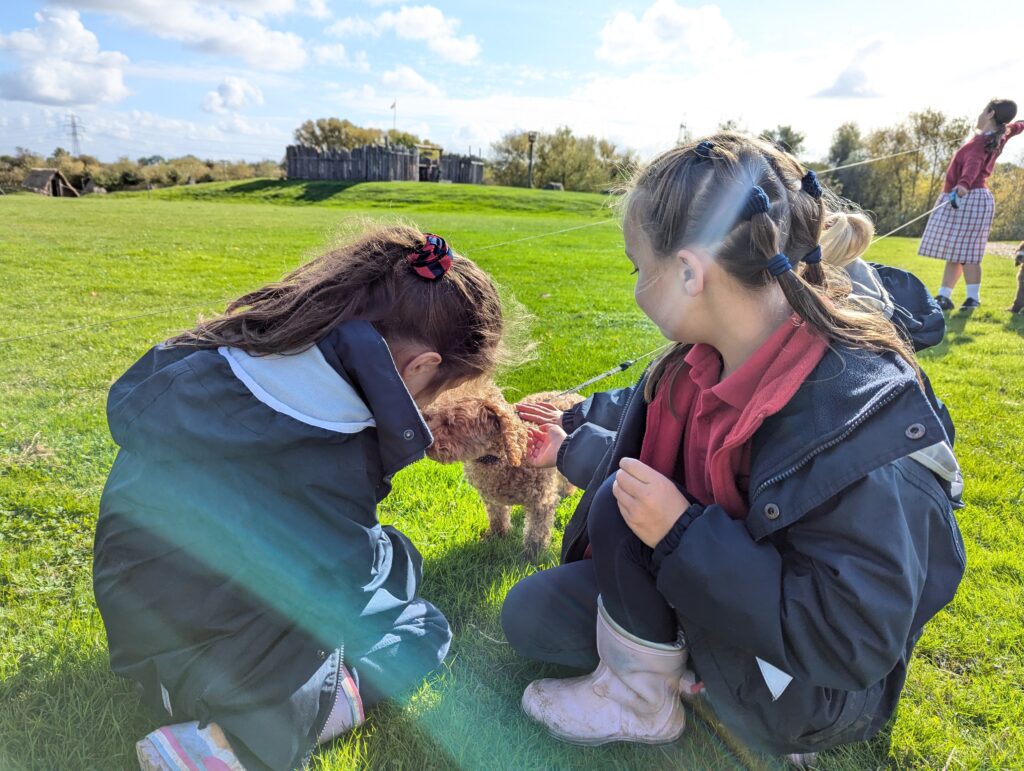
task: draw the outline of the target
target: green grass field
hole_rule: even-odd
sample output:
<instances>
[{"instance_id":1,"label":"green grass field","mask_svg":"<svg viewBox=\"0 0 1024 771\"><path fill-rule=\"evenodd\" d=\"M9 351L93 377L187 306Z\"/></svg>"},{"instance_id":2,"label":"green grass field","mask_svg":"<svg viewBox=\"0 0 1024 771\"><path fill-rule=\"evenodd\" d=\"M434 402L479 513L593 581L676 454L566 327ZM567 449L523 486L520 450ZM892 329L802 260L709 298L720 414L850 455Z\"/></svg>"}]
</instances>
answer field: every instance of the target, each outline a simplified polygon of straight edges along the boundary
<instances>
[{"instance_id":1,"label":"green grass field","mask_svg":"<svg viewBox=\"0 0 1024 771\"><path fill-rule=\"evenodd\" d=\"M116 450L107 432L103 406L108 387L144 350L241 292L278 276L324 246L351 216L401 217L444 236L479 263L533 313L538 359L500 378L510 398L536 390L567 387L659 344L659 335L632 302L632 279L607 199L591 195L417 184L332 186L258 181L72 200L16 196L0 198L1 319L0 341L0 769L112 769L133 767L133 742L154 727L130 685L109 673L104 632L90 592L91 540L102 485ZM946 341L922 361L955 418L969 506L958 514L968 551L969 571L955 602L926 628L892 729L869 744L832 751L821 758L822 768L931 767L1017 767L1024 752L1024 528L1019 514L1024 497L1024 378L1024 323L1001 310L1012 297L1013 269L1009 259L987 257L983 306L971 317L952 315ZM519 561L520 534L500 542L479 540L487 515L457 468L422 462L400 474L380 516L409 534L425 555L425 595L446 612L456 633L447 665L403 708L384 708L353 734L315 756L316 768L699 768L772 767L774 761L735 754L705 723L693 720L684 739L674 746L579 749L555 743L520 715L517 699L526 683L546 670L516 658L504 642L497 615L507 588L534 568ZM868 257L911 269L933 286L943 265L915 257L916 241L894 238L881 243ZM572 511L571 499L560 508L560 525ZM602 385L624 384L632 371ZM539 238L503 246L495 244L532 236ZM558 534L548 562L557 559Z\"/></svg>"}]
</instances>

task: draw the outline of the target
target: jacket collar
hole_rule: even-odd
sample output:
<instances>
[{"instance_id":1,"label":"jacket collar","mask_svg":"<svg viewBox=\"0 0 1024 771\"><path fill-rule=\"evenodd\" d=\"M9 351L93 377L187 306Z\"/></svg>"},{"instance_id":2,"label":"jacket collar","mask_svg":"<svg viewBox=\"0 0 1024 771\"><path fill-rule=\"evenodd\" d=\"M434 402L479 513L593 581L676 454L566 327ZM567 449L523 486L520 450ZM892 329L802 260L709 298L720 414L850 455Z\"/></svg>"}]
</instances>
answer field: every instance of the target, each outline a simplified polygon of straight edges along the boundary
<instances>
[{"instance_id":1,"label":"jacket collar","mask_svg":"<svg viewBox=\"0 0 1024 771\"><path fill-rule=\"evenodd\" d=\"M371 323L361 320L344 321L316 344L326 360L337 373L355 388L375 419L383 473L387 477L424 456L426 450L433 442L433 438L420 412L399 374L387 344Z\"/></svg>"}]
</instances>

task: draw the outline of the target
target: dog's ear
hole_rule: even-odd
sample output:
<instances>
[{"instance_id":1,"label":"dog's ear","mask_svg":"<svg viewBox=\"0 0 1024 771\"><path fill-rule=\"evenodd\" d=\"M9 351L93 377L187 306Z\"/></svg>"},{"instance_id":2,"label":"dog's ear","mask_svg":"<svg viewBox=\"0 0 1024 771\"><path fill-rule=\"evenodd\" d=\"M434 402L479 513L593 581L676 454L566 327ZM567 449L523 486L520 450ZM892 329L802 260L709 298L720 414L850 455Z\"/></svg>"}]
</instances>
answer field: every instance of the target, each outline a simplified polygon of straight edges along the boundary
<instances>
[{"instance_id":1,"label":"dog's ear","mask_svg":"<svg viewBox=\"0 0 1024 771\"><path fill-rule=\"evenodd\" d=\"M494 415L498 423L507 462L512 466L517 467L521 466L526 451L528 436L526 426L508 403L503 400L501 402L491 401L486 404L486 409Z\"/></svg>"}]
</instances>

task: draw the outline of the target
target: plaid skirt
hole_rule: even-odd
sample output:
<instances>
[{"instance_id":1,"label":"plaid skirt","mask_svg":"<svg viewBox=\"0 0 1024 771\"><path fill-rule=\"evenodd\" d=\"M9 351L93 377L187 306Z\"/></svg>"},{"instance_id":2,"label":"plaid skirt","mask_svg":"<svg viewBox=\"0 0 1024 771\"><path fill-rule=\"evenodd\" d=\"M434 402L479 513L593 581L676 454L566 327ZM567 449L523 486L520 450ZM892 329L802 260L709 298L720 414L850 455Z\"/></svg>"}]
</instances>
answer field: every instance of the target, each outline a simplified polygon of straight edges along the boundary
<instances>
[{"instance_id":1,"label":"plaid skirt","mask_svg":"<svg viewBox=\"0 0 1024 771\"><path fill-rule=\"evenodd\" d=\"M980 264L984 255L994 214L994 200L991 191L986 188L975 188L970 190L966 198L959 200L959 209L954 209L952 205L946 205L931 214L925 229L918 251L919 255L961 264ZM948 198L948 194L942 193L936 202L936 207Z\"/></svg>"}]
</instances>

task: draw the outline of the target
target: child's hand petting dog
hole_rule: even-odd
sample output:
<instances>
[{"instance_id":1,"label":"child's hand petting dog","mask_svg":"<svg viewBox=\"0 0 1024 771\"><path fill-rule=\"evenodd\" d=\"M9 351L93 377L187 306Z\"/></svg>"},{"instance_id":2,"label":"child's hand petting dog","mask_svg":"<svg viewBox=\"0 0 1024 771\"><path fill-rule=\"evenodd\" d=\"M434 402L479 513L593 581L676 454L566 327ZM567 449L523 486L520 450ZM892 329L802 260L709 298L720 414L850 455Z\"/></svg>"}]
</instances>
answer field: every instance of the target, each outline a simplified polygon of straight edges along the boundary
<instances>
[{"instance_id":1,"label":"child's hand petting dog","mask_svg":"<svg viewBox=\"0 0 1024 771\"><path fill-rule=\"evenodd\" d=\"M538 427L528 426L527 452L525 458L526 465L538 468L550 468L556 465L559 449L567 437L566 432L558 425L554 423L547 423Z\"/></svg>"},{"instance_id":2,"label":"child's hand petting dog","mask_svg":"<svg viewBox=\"0 0 1024 771\"><path fill-rule=\"evenodd\" d=\"M665 537L690 504L671 479L636 459L624 457L620 462L620 470L616 472L613 492L623 517L629 527L640 540L652 549Z\"/></svg>"},{"instance_id":3,"label":"child's hand petting dog","mask_svg":"<svg viewBox=\"0 0 1024 771\"><path fill-rule=\"evenodd\" d=\"M532 423L538 425L555 424L560 426L562 421L563 411L545 402L538 402L534 403L520 403L514 406L520 418L525 422Z\"/></svg>"}]
</instances>

